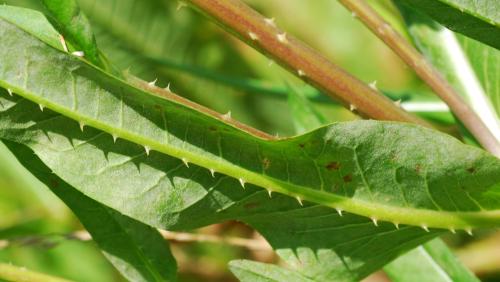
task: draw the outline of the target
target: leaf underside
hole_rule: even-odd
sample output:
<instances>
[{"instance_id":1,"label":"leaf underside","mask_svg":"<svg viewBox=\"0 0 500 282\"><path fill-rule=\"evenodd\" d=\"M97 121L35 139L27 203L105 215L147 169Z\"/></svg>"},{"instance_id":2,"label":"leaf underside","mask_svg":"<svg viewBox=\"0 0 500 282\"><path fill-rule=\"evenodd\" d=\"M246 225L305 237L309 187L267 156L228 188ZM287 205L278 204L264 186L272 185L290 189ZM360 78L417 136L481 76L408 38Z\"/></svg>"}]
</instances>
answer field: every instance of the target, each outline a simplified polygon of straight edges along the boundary
<instances>
[{"instance_id":1,"label":"leaf underside","mask_svg":"<svg viewBox=\"0 0 500 282\"><path fill-rule=\"evenodd\" d=\"M462 144L449 136L413 125L387 122L365 121L335 124L296 137L273 141L258 138L227 123L219 116L212 116L175 101L171 94L153 87L145 86L170 98L156 96L107 74L78 58L61 51L52 41L58 34L47 32L47 38L40 38L29 26L20 24L1 11L0 12L0 37L6 42L0 52L0 86L19 94L10 97L5 90L0 95L0 138L28 145L43 162L62 179L89 197L124 214L153 226L174 230L194 228L231 219L247 222L261 232L286 262L308 278L324 281L335 279L343 281L362 278L398 255L440 234L440 229L422 230L428 227L465 229L483 226L497 226L500 218L500 161L480 150ZM342 217L333 208L349 211ZM27 16L34 18L40 14L26 11ZM267 190L278 193L269 198ZM392 223L402 223L398 230ZM40 111L39 103L47 110ZM213 178L210 169L217 172ZM247 183L243 190L240 183ZM305 203L298 203L295 196Z\"/></svg>"}]
</instances>

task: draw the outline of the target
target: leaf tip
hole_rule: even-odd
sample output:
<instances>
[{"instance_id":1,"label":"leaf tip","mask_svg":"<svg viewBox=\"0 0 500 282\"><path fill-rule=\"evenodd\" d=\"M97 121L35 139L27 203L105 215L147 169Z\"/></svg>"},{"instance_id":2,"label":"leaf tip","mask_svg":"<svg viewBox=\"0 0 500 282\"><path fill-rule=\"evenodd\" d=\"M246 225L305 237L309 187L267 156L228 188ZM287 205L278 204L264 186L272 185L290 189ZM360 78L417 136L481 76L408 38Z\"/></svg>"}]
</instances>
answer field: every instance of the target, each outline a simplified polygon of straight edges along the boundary
<instances>
[{"instance_id":1,"label":"leaf tip","mask_svg":"<svg viewBox=\"0 0 500 282\"><path fill-rule=\"evenodd\" d=\"M338 208L336 208L336 210L339 215L339 216L343 216L343 212L342 209Z\"/></svg>"},{"instance_id":2,"label":"leaf tip","mask_svg":"<svg viewBox=\"0 0 500 282\"><path fill-rule=\"evenodd\" d=\"M79 127L82 132L84 131L85 123L82 121L79 122Z\"/></svg>"},{"instance_id":3,"label":"leaf tip","mask_svg":"<svg viewBox=\"0 0 500 282\"><path fill-rule=\"evenodd\" d=\"M181 159L185 166L189 168L189 163L187 159L185 158L183 158Z\"/></svg>"},{"instance_id":4,"label":"leaf tip","mask_svg":"<svg viewBox=\"0 0 500 282\"><path fill-rule=\"evenodd\" d=\"M71 53L73 55L77 57L84 57L85 53L82 51L75 51Z\"/></svg>"},{"instance_id":5,"label":"leaf tip","mask_svg":"<svg viewBox=\"0 0 500 282\"><path fill-rule=\"evenodd\" d=\"M65 40L63 36L64 35L59 35L59 39L64 51L67 52L68 52L68 48Z\"/></svg>"},{"instance_id":6,"label":"leaf tip","mask_svg":"<svg viewBox=\"0 0 500 282\"><path fill-rule=\"evenodd\" d=\"M302 199L298 196L296 196L296 199L301 206L303 206L303 204Z\"/></svg>"}]
</instances>

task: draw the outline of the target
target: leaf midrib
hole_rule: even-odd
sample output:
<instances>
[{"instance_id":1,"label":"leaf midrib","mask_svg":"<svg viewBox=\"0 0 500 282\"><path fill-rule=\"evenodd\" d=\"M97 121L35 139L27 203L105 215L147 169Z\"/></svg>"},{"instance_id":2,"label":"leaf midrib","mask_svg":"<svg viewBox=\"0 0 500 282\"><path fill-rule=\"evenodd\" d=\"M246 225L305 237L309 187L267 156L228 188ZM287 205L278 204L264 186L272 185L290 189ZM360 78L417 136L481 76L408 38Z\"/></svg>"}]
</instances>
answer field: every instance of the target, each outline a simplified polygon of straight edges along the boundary
<instances>
[{"instance_id":1,"label":"leaf midrib","mask_svg":"<svg viewBox=\"0 0 500 282\"><path fill-rule=\"evenodd\" d=\"M236 179L240 178L244 179L246 183L253 184L271 191L298 198L303 201L308 201L381 221L387 221L395 223L438 228L461 229L469 229L480 226L488 227L497 225L500 218L500 210L494 210L475 212L456 212L394 207L341 196L290 183L253 172L232 163L219 161L178 148L169 144L160 143L131 132L123 128L114 128L98 120L84 116L67 108L51 102L25 90L9 84L4 81L0 81L0 86L13 90L17 94L33 102L44 105L45 107L76 121L82 121L87 125L111 134L116 134L121 138L143 146L148 146L151 150L166 154L181 159L186 158L192 163L207 169L213 169L220 173L230 176Z\"/></svg>"}]
</instances>

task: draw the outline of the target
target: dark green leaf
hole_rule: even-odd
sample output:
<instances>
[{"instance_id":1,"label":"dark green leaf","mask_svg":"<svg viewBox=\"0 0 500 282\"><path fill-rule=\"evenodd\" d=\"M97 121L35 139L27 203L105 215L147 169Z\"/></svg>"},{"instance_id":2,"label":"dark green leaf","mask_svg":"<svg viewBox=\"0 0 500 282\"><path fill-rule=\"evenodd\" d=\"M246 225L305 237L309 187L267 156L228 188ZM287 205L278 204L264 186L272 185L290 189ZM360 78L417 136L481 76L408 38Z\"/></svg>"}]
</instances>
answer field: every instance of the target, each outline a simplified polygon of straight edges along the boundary
<instances>
[{"instance_id":1,"label":"dark green leaf","mask_svg":"<svg viewBox=\"0 0 500 282\"><path fill-rule=\"evenodd\" d=\"M83 52L83 55L91 62L102 67L104 66L100 59L95 39L89 22L87 18L81 10L75 0L43 0L43 3L55 20L56 26L62 33L66 39L68 39L76 49L76 51Z\"/></svg>"},{"instance_id":2,"label":"dark green leaf","mask_svg":"<svg viewBox=\"0 0 500 282\"><path fill-rule=\"evenodd\" d=\"M21 163L27 168L54 193L69 206L92 236L93 239L111 262L120 272L126 278L131 281L176 281L176 262L171 254L167 243L156 229L123 215L116 211L106 207L79 192L57 176L37 158L28 147L11 142L5 142Z\"/></svg>"}]
</instances>

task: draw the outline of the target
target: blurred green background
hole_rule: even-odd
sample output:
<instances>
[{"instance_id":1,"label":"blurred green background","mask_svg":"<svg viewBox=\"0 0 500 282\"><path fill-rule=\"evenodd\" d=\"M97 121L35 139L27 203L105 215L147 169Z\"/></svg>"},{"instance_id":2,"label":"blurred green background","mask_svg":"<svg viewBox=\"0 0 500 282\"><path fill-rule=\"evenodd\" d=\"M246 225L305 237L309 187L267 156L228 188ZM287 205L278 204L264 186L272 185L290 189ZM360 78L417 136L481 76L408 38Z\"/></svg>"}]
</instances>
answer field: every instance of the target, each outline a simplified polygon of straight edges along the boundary
<instances>
[{"instance_id":1,"label":"blurred green background","mask_svg":"<svg viewBox=\"0 0 500 282\"><path fill-rule=\"evenodd\" d=\"M165 87L169 82L174 92L221 112L231 111L234 118L270 133L286 137L295 133L286 95L292 88L313 97L314 105L330 122L356 119L352 113L317 95L316 91L296 79L264 56L242 43L190 8L177 9L177 0L78 0L91 21L99 46L118 69L129 69L131 73L149 81L158 78L158 85ZM63 236L82 229L78 221L60 200L19 165L2 144L0 150L0 261L77 281L124 281L106 260L92 242L72 240ZM365 82L376 81L378 88L397 98L430 101L437 100L409 68L342 6L333 0L247 0L246 2L268 17L274 17L281 28L301 39ZM241 248L205 243L173 243L173 251L179 262L181 281L234 281L227 269L227 262L232 259L245 257L265 261L275 261L276 257L268 252L252 252ZM256 237L255 233L247 227L237 223L228 223L192 232L229 236ZM370 3L405 35L401 18L387 0L374 0ZM0 0L3 3L41 9L38 0ZM459 237L447 238L453 245L459 247L471 240ZM500 281L500 276L494 276L496 266L485 271L493 281ZM371 280L381 279L372 275ZM482 238L480 234L474 238Z\"/></svg>"}]
</instances>

